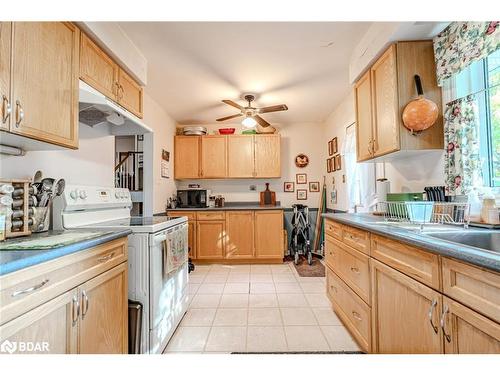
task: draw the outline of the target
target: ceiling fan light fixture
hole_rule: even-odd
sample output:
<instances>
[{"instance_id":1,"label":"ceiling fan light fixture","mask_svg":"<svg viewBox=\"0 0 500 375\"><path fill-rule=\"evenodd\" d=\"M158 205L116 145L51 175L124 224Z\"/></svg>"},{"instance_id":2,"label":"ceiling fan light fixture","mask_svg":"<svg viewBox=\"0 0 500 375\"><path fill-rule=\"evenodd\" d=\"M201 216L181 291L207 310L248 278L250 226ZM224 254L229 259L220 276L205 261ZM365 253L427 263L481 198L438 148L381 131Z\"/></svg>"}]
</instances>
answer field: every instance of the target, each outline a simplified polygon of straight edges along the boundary
<instances>
[{"instance_id":1,"label":"ceiling fan light fixture","mask_svg":"<svg viewBox=\"0 0 500 375\"><path fill-rule=\"evenodd\" d=\"M245 117L242 122L242 125L247 128L252 128L256 126L257 122L251 117Z\"/></svg>"}]
</instances>

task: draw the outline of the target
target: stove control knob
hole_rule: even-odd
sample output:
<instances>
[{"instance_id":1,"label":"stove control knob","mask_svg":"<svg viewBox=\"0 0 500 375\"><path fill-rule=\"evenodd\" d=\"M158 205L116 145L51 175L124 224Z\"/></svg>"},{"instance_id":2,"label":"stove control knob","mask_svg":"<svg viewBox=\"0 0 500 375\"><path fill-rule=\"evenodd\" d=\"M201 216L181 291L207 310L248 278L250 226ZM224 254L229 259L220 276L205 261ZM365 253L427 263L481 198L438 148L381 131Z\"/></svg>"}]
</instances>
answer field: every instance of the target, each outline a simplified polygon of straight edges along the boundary
<instances>
[{"instance_id":1,"label":"stove control knob","mask_svg":"<svg viewBox=\"0 0 500 375\"><path fill-rule=\"evenodd\" d=\"M70 197L75 200L78 198L78 190L74 190L70 192Z\"/></svg>"},{"instance_id":2,"label":"stove control knob","mask_svg":"<svg viewBox=\"0 0 500 375\"><path fill-rule=\"evenodd\" d=\"M79 197L82 199L86 199L87 197L87 192L84 190L83 190L79 192Z\"/></svg>"}]
</instances>

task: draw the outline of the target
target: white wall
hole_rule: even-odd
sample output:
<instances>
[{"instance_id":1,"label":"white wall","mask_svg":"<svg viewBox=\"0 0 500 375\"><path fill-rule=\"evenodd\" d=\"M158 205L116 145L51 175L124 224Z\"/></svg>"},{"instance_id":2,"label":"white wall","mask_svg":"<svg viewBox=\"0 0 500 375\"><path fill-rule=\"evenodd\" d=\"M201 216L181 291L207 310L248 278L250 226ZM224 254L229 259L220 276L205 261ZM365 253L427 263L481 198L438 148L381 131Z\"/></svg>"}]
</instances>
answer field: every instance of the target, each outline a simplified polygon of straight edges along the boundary
<instances>
[{"instance_id":1,"label":"white wall","mask_svg":"<svg viewBox=\"0 0 500 375\"><path fill-rule=\"evenodd\" d=\"M354 101L354 96L351 90L330 115L326 119L323 126L324 136L321 143L321 148L326 165L326 159L330 157L328 154L328 141L337 136L337 139L339 152L342 153L342 147L346 133L346 128L355 122ZM347 210L348 206L347 191L347 184L343 181L342 176L346 174L345 163L341 170L326 174L326 166L325 170L327 186L327 207L332 209ZM333 179L335 179L335 188L337 191L337 204L331 202L331 193L333 189Z\"/></svg>"},{"instance_id":2,"label":"white wall","mask_svg":"<svg viewBox=\"0 0 500 375\"><path fill-rule=\"evenodd\" d=\"M281 179L273 179L212 180L200 180L178 181L179 188L186 187L189 182L198 183L204 188L211 189L212 193L224 195L226 201L252 202L259 201L259 192L264 190L266 181L270 183L270 189L276 192L276 196L283 207L290 207L295 203L307 204L311 207L318 207L320 193L309 193L309 181L320 181L320 190L326 165L320 146L323 142L323 129L321 124L315 123L294 123L277 127L281 135ZM296 201L296 193L283 193L283 184L286 180L295 182L295 189L307 189L309 198L305 201ZM294 163L294 157L300 153L305 153L309 158L309 165L304 168L297 168ZM308 181L305 185L296 185L296 173L306 173ZM208 125L209 133L223 126L218 125ZM249 191L249 185L257 185L256 191ZM236 133L240 133L241 126L227 125L227 127L237 127Z\"/></svg>"},{"instance_id":3,"label":"white wall","mask_svg":"<svg viewBox=\"0 0 500 375\"><path fill-rule=\"evenodd\" d=\"M68 184L98 185L108 187L114 186L114 137L104 132L80 123L79 128L79 150L31 151L24 156L19 157L0 155L1 177L6 178L32 178L36 170L41 170L46 177L65 178Z\"/></svg>"},{"instance_id":4,"label":"white wall","mask_svg":"<svg viewBox=\"0 0 500 375\"><path fill-rule=\"evenodd\" d=\"M152 136L145 135L144 148L144 166L152 165L152 173L148 174L145 170L144 183L144 187L145 191L152 191L152 200L145 201L144 211L146 216L156 213L164 212L167 201L176 191L176 186L173 177L173 145L176 128L176 124L166 111L145 92L144 95L144 116L143 120L154 132ZM165 178L161 177L161 160L162 148L170 152L170 178ZM151 158L147 157L149 152L152 152Z\"/></svg>"}]
</instances>

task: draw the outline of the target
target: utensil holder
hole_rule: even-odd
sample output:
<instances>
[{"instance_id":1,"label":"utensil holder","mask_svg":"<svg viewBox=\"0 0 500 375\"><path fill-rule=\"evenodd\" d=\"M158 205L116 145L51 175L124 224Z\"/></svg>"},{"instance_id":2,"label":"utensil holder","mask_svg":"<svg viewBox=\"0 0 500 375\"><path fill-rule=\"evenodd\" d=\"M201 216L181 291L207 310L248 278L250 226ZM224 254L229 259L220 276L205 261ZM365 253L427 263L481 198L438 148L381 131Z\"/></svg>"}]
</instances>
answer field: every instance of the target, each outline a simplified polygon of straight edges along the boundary
<instances>
[{"instance_id":1,"label":"utensil holder","mask_svg":"<svg viewBox=\"0 0 500 375\"><path fill-rule=\"evenodd\" d=\"M36 207L34 212L33 221L32 232L35 233L45 232L49 230L50 226L51 206L45 207Z\"/></svg>"}]
</instances>

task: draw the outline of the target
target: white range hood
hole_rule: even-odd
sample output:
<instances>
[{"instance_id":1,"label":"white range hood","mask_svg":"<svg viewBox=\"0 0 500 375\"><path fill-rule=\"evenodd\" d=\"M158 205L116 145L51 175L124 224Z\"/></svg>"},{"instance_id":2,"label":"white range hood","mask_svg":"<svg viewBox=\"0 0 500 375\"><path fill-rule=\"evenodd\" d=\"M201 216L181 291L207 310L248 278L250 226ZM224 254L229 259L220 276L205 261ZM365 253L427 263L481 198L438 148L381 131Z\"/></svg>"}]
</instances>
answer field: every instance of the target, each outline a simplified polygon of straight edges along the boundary
<instances>
[{"instance_id":1,"label":"white range hood","mask_svg":"<svg viewBox=\"0 0 500 375\"><path fill-rule=\"evenodd\" d=\"M98 128L107 127L111 135L137 135L154 132L146 125L137 117L115 103L93 88L81 80L79 82L79 122L89 126Z\"/></svg>"}]
</instances>

